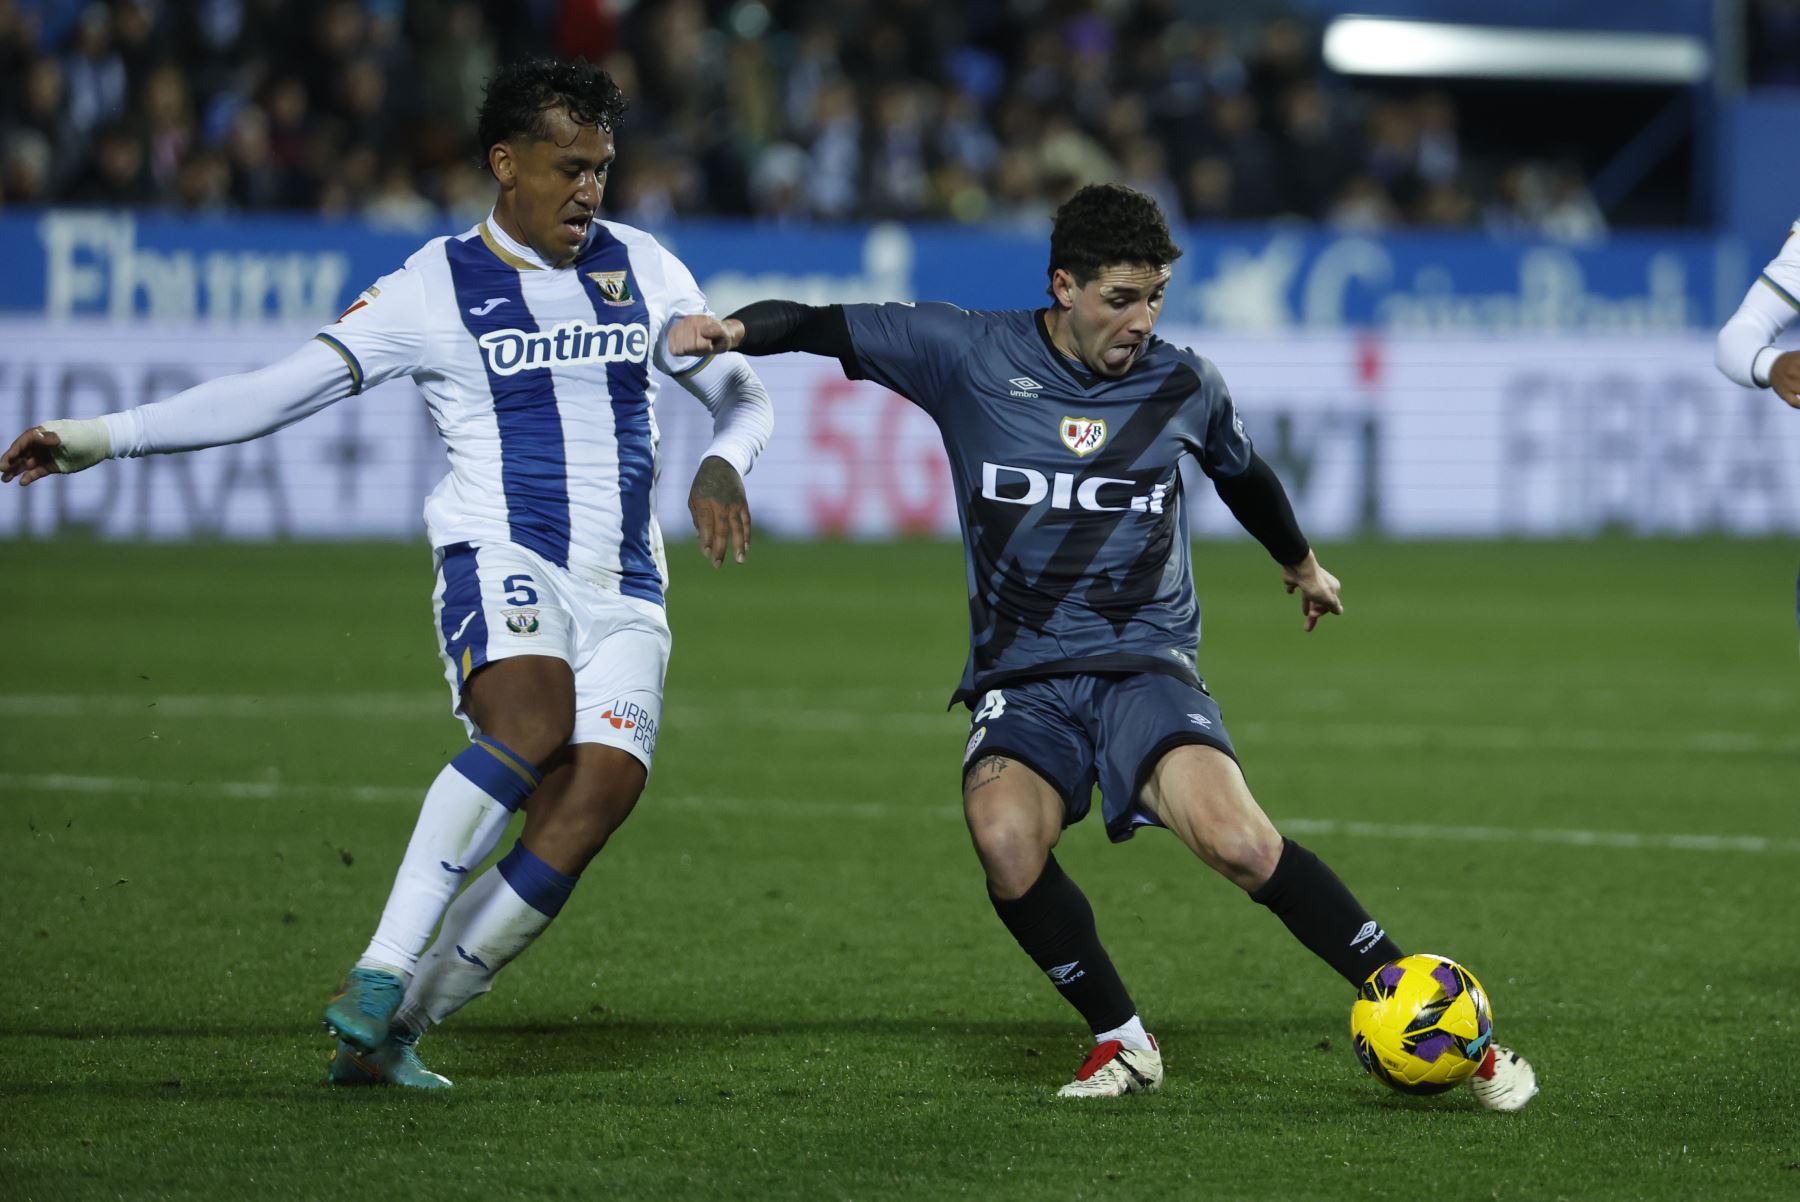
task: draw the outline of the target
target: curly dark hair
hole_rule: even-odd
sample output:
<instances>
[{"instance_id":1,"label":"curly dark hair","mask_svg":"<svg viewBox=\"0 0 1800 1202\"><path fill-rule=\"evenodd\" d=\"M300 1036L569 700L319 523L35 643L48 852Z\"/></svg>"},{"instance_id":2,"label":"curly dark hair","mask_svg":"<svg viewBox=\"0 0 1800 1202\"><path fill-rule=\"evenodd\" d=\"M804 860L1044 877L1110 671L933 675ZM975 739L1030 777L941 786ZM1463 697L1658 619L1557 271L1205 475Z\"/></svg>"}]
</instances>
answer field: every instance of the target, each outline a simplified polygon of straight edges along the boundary
<instances>
[{"instance_id":1,"label":"curly dark hair","mask_svg":"<svg viewBox=\"0 0 1800 1202\"><path fill-rule=\"evenodd\" d=\"M1172 264L1184 252L1173 242L1168 226L1154 198L1121 184L1103 183L1082 187L1056 210L1050 243L1049 272L1052 278L1058 267L1068 271L1079 285L1084 285L1104 267L1121 264L1161 267Z\"/></svg>"},{"instance_id":2,"label":"curly dark hair","mask_svg":"<svg viewBox=\"0 0 1800 1202\"><path fill-rule=\"evenodd\" d=\"M489 151L497 143L519 137L545 141L550 136L544 114L550 108L563 107L579 126L596 125L608 133L618 130L629 102L608 72L583 60L562 61L540 56L521 59L503 65L487 83L484 101L479 112L477 133L482 161L486 165Z\"/></svg>"}]
</instances>

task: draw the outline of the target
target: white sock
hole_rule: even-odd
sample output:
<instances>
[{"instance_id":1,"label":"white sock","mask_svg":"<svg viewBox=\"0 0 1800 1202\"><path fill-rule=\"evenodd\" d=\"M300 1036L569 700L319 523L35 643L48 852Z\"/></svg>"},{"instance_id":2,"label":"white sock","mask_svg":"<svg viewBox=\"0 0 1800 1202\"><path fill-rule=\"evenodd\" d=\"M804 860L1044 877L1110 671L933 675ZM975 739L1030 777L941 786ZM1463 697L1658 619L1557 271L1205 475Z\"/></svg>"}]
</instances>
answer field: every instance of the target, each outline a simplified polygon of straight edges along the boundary
<instances>
[{"instance_id":1,"label":"white sock","mask_svg":"<svg viewBox=\"0 0 1800 1202\"><path fill-rule=\"evenodd\" d=\"M1153 1044L1138 1015L1134 1014L1127 1022L1116 1028L1095 1035L1096 1045L1112 1040L1118 1040L1127 1049L1147 1051L1153 1050Z\"/></svg>"},{"instance_id":2,"label":"white sock","mask_svg":"<svg viewBox=\"0 0 1800 1202\"><path fill-rule=\"evenodd\" d=\"M441 771L428 792L375 933L357 966L386 968L403 976L411 972L459 886L497 844L514 812L535 786L537 774L498 743L480 737Z\"/></svg>"},{"instance_id":3,"label":"white sock","mask_svg":"<svg viewBox=\"0 0 1800 1202\"><path fill-rule=\"evenodd\" d=\"M495 975L529 946L550 925L578 879L560 874L518 843L507 855L465 889L450 908L437 939L421 961L394 1019L395 1026L422 1033L490 989Z\"/></svg>"}]
</instances>

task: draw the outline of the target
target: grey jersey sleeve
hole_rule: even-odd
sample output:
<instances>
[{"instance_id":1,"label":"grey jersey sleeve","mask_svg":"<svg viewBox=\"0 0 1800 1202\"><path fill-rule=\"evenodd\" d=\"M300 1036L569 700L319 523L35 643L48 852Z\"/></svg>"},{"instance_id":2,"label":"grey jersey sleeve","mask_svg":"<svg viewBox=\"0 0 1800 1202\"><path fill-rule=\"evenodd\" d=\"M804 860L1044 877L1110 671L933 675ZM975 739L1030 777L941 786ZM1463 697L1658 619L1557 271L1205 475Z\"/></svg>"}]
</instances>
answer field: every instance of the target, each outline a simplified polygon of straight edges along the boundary
<instances>
[{"instance_id":1,"label":"grey jersey sleeve","mask_svg":"<svg viewBox=\"0 0 1800 1202\"><path fill-rule=\"evenodd\" d=\"M1210 361L1189 351L1184 356L1200 377L1201 387L1189 404L1193 409L1193 424L1186 436L1190 449L1209 478L1221 479L1239 476L1249 467L1253 453L1253 446L1221 374Z\"/></svg>"},{"instance_id":2,"label":"grey jersey sleeve","mask_svg":"<svg viewBox=\"0 0 1800 1202\"><path fill-rule=\"evenodd\" d=\"M853 378L872 380L904 396L936 418L946 403L954 368L968 350L974 335L974 314L945 303L888 303L880 304L845 304L842 308L855 351L855 361L844 366Z\"/></svg>"}]
</instances>

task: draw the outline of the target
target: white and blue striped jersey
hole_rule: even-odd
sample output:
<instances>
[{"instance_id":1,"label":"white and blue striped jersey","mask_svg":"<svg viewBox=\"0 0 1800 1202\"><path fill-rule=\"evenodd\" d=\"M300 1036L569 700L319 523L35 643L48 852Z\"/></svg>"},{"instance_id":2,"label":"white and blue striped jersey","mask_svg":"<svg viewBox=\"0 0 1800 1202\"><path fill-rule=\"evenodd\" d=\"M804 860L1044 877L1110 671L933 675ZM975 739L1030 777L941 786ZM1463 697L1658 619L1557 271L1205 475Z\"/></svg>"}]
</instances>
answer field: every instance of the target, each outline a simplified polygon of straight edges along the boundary
<instances>
[{"instance_id":1,"label":"white and blue striped jersey","mask_svg":"<svg viewBox=\"0 0 1800 1202\"><path fill-rule=\"evenodd\" d=\"M658 433L653 409L659 385L652 366L671 376L698 371L706 360L669 361L665 333L673 319L709 311L691 272L648 234L613 222L593 221L588 242L570 265L553 269L507 236L490 217L462 235L430 241L399 270L382 278L316 338L344 357L356 392L397 376L411 376L425 397L448 454L450 470L425 503L425 521L433 546L503 541L519 544L585 579L661 605L667 578L662 539L654 514Z\"/></svg>"}]
</instances>

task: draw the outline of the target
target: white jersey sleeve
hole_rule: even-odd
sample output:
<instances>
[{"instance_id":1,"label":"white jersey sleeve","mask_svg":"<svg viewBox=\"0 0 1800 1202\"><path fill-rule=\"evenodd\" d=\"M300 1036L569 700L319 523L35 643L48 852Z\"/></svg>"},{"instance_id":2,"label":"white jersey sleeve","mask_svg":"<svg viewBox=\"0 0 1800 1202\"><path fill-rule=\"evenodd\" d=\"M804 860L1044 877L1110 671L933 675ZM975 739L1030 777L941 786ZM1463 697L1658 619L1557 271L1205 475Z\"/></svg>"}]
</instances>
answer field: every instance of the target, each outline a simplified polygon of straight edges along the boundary
<instances>
[{"instance_id":1,"label":"white jersey sleeve","mask_svg":"<svg viewBox=\"0 0 1800 1202\"><path fill-rule=\"evenodd\" d=\"M246 441L274 432L352 394L352 380L335 354L317 342L308 342L286 357L256 371L212 379L162 401L104 415L113 458L128 458L154 453L180 452Z\"/></svg>"},{"instance_id":2,"label":"white jersey sleeve","mask_svg":"<svg viewBox=\"0 0 1800 1202\"><path fill-rule=\"evenodd\" d=\"M658 243L654 260L659 273L658 294L662 301L665 322L653 349L656 368L674 379L712 412L714 437L702 456L722 457L742 475L747 475L766 445L774 425L774 412L768 393L745 358L735 353L718 356L673 356L667 350L667 337L675 322L686 316L711 315L712 310L688 267Z\"/></svg>"},{"instance_id":3,"label":"white jersey sleeve","mask_svg":"<svg viewBox=\"0 0 1800 1202\"><path fill-rule=\"evenodd\" d=\"M314 337L340 355L351 376L353 394L400 376L409 376L422 370L426 359L429 323L422 272L410 265L383 277L362 293L337 321Z\"/></svg>"},{"instance_id":4,"label":"white jersey sleeve","mask_svg":"<svg viewBox=\"0 0 1800 1202\"><path fill-rule=\"evenodd\" d=\"M671 356L667 349L668 334L677 320L687 316L712 315L712 310L692 274L682 262L657 243L656 263L662 275L660 283L666 309L665 323L654 348L654 365L669 376L678 379L703 367L711 356Z\"/></svg>"},{"instance_id":5,"label":"white jersey sleeve","mask_svg":"<svg viewBox=\"0 0 1800 1202\"><path fill-rule=\"evenodd\" d=\"M1750 288L1740 306L1720 331L1715 345L1715 361L1721 372L1742 386L1761 388L1769 386L1769 371L1782 352L1772 344L1800 315L1800 220L1796 221L1776 258L1770 261Z\"/></svg>"}]
</instances>

